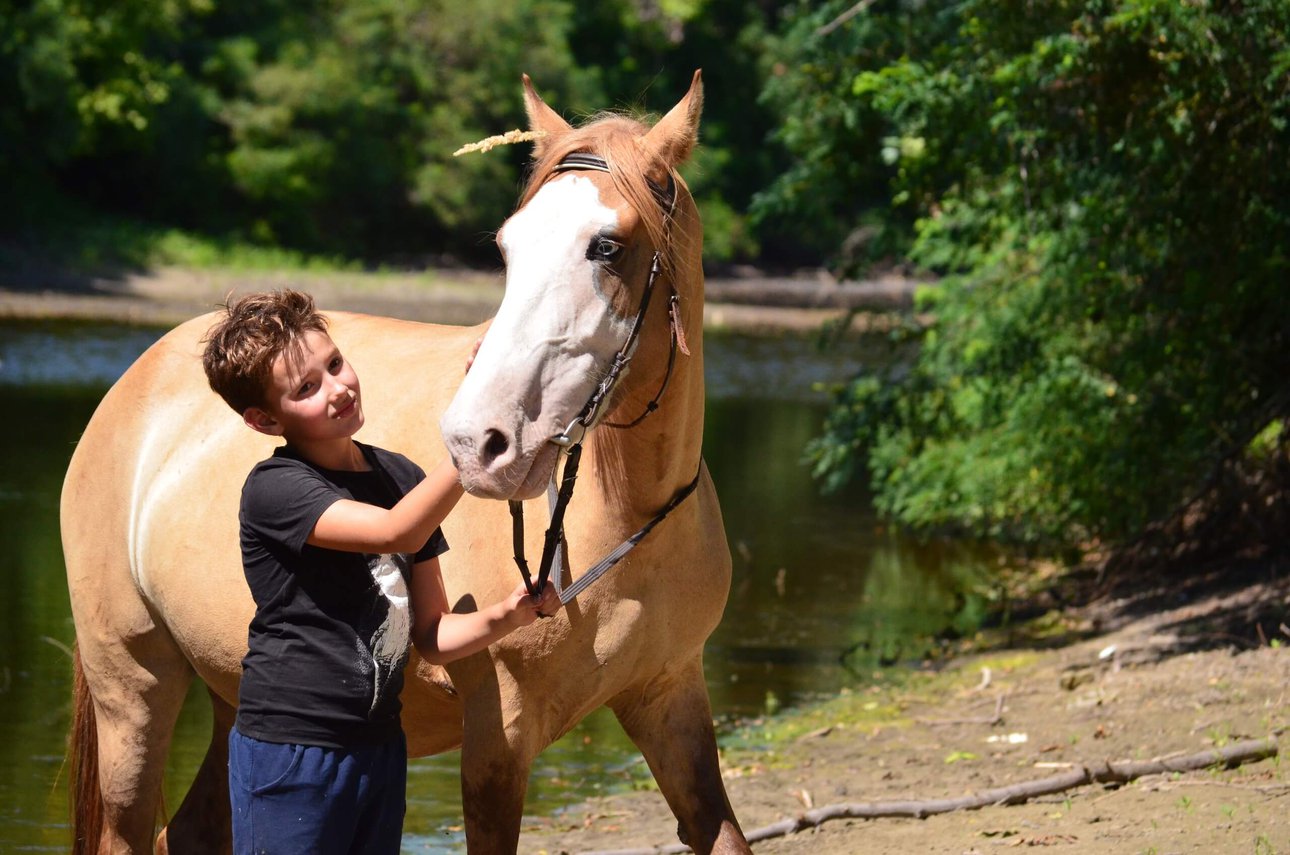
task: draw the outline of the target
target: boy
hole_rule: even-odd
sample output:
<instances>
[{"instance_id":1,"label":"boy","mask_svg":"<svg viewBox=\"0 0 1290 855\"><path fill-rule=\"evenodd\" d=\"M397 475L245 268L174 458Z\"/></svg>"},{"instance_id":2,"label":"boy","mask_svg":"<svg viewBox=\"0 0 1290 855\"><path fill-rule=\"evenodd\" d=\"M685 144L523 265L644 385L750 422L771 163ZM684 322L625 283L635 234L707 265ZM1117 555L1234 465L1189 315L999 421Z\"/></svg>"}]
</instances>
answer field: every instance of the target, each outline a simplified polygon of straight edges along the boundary
<instances>
[{"instance_id":1,"label":"boy","mask_svg":"<svg viewBox=\"0 0 1290 855\"><path fill-rule=\"evenodd\" d=\"M287 290L236 299L207 335L203 363L210 386L256 431L286 440L270 458L256 465L244 484L239 519L244 571L256 605L242 677L237 718L230 735L229 775L235 852L398 853L405 807L406 744L398 716L409 637L427 659L440 664L480 651L509 632L561 607L549 586L536 601L521 584L506 600L476 613L450 613L436 557L448 548L438 527L462 495L455 468L446 461L427 474L404 457L351 439L365 421L358 378L328 335L326 323L307 294Z\"/></svg>"}]
</instances>

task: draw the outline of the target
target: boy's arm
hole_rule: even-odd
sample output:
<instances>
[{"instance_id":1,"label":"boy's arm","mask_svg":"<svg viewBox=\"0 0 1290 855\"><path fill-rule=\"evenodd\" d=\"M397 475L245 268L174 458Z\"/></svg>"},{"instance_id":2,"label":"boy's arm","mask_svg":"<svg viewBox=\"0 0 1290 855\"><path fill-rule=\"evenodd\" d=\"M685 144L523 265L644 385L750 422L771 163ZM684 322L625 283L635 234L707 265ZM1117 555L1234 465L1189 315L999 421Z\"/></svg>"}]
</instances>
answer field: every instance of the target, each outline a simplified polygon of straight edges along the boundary
<instances>
[{"instance_id":1,"label":"boy's arm","mask_svg":"<svg viewBox=\"0 0 1290 855\"><path fill-rule=\"evenodd\" d=\"M451 613L441 575L438 557L414 565L411 583L411 596L413 617L412 640L419 653L430 662L441 665L476 653L518 628L532 623L540 616L551 616L562 606L553 586L547 585L538 599L531 597L522 583L506 599L475 612L465 613Z\"/></svg>"},{"instance_id":2,"label":"boy's arm","mask_svg":"<svg viewBox=\"0 0 1290 855\"><path fill-rule=\"evenodd\" d=\"M457 471L450 461L443 461L389 510L374 505L346 499L337 500L322 513L307 541L310 545L342 551L377 553L415 552L422 547L463 495Z\"/></svg>"}]
</instances>

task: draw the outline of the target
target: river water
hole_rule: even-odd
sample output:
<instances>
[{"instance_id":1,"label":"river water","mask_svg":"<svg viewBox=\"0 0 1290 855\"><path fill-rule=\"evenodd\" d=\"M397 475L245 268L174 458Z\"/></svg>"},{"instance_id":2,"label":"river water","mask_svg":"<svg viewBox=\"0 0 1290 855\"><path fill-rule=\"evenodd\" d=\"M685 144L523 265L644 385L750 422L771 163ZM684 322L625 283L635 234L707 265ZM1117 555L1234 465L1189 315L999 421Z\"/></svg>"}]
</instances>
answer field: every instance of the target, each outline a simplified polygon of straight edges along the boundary
<instances>
[{"instance_id":1,"label":"river water","mask_svg":"<svg viewBox=\"0 0 1290 855\"><path fill-rule=\"evenodd\" d=\"M927 638L973 617L973 581L984 577L994 556L972 548L921 544L891 531L876 518L863 488L821 497L801 461L804 444L818 430L826 407L822 386L842 380L864 365L893 358L878 338L821 350L809 336L749 337L708 334L705 338L708 394L705 455L718 490L734 558L734 585L724 619L706 647L706 674L720 728L862 684L878 662L902 664L919 658ZM0 851L66 851L68 844L63 754L70 713L70 645L74 641L57 528L60 483L75 441L104 391L161 331L121 325L0 321L0 391L12 424L0 454L0 567L5 593L0 600L0 840ZM550 815L591 795L627 785L641 774L638 756L609 713L601 710L544 753L534 769L526 809L532 815ZM463 852L457 772L459 756L455 753L411 762L404 851L420 853ZM202 690L195 688L177 729L167 774L167 806L176 808L209 740L209 715Z\"/></svg>"}]
</instances>

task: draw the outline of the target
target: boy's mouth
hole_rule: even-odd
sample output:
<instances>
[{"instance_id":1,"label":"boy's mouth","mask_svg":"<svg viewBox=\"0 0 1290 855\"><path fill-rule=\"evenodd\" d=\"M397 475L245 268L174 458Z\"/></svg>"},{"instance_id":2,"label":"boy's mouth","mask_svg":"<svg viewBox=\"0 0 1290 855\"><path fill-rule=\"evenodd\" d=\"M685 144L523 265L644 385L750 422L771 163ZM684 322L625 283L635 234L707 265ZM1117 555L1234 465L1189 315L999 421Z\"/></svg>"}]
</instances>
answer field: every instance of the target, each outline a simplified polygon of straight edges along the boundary
<instances>
[{"instance_id":1,"label":"boy's mouth","mask_svg":"<svg viewBox=\"0 0 1290 855\"><path fill-rule=\"evenodd\" d=\"M353 398L344 406L336 410L335 417L342 419L353 415L356 410L357 402L357 398Z\"/></svg>"}]
</instances>

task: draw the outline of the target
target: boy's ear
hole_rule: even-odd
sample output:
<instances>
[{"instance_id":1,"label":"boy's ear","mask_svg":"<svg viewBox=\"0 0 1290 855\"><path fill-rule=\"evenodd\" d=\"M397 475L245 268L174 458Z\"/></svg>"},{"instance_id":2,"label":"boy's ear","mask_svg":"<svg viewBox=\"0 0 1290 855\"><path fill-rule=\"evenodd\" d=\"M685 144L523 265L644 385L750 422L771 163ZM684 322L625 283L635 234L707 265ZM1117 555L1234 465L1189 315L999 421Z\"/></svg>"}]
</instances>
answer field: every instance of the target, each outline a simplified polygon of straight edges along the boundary
<instances>
[{"instance_id":1,"label":"boy's ear","mask_svg":"<svg viewBox=\"0 0 1290 855\"><path fill-rule=\"evenodd\" d=\"M283 432L282 426L264 409L257 407L249 407L243 413L244 423L253 430L271 436L281 436Z\"/></svg>"}]
</instances>

